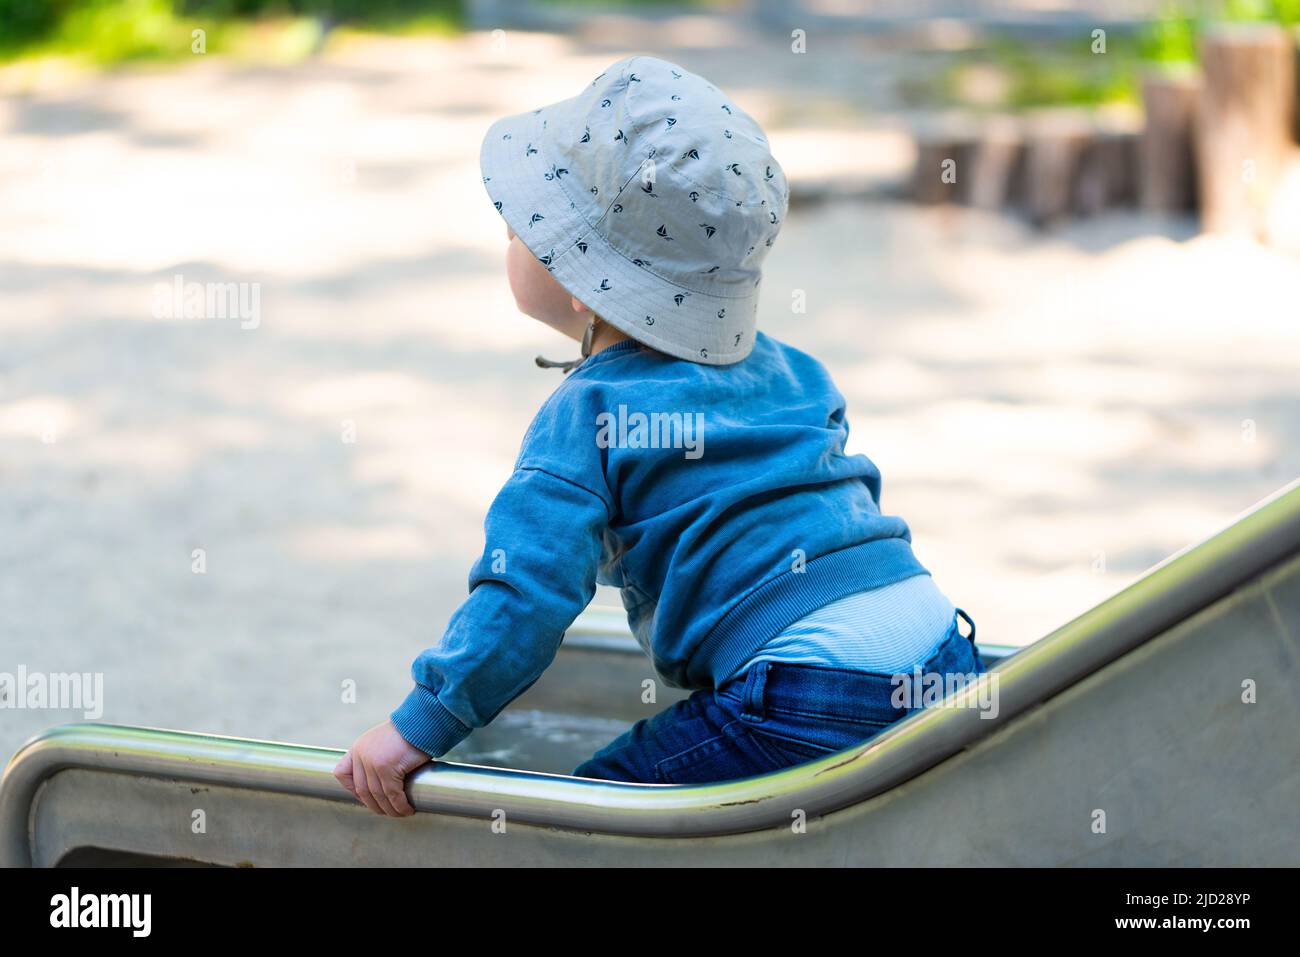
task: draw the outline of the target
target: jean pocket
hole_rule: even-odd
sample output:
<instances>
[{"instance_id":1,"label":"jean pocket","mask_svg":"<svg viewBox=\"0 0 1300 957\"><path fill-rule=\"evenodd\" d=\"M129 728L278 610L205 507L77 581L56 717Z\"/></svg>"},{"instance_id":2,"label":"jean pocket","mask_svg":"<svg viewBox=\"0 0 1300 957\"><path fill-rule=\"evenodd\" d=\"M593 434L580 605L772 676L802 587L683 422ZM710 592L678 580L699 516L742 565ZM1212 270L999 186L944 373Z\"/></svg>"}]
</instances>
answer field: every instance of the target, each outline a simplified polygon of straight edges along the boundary
<instances>
[{"instance_id":1,"label":"jean pocket","mask_svg":"<svg viewBox=\"0 0 1300 957\"><path fill-rule=\"evenodd\" d=\"M812 741L801 735L792 735L788 732L754 728L750 730L755 740L782 767L798 765L839 753L871 739L888 727L881 723L879 727L869 728L859 726L851 731L843 731L834 735L819 735L819 740Z\"/></svg>"},{"instance_id":2,"label":"jean pocket","mask_svg":"<svg viewBox=\"0 0 1300 957\"><path fill-rule=\"evenodd\" d=\"M767 752L777 767L787 767L819 759L838 752L841 748L764 730L751 729L751 733L759 747Z\"/></svg>"},{"instance_id":3,"label":"jean pocket","mask_svg":"<svg viewBox=\"0 0 1300 957\"><path fill-rule=\"evenodd\" d=\"M901 712L892 720L868 720L864 719L844 720L820 718L811 723L806 719L794 721L774 717L760 726L752 729L764 746L798 757L800 763L849 749L869 741L905 716L906 712Z\"/></svg>"},{"instance_id":4,"label":"jean pocket","mask_svg":"<svg viewBox=\"0 0 1300 957\"><path fill-rule=\"evenodd\" d=\"M684 751L663 759L656 764L656 772L662 783L692 783L693 775L702 773L706 775L725 770L727 745L722 735L701 742Z\"/></svg>"},{"instance_id":5,"label":"jean pocket","mask_svg":"<svg viewBox=\"0 0 1300 957\"><path fill-rule=\"evenodd\" d=\"M759 747L742 723L737 718L722 728L723 733L712 737L659 761L656 765L656 773L661 782L671 784L698 784L724 781L754 776L774 770L776 766L769 755Z\"/></svg>"}]
</instances>

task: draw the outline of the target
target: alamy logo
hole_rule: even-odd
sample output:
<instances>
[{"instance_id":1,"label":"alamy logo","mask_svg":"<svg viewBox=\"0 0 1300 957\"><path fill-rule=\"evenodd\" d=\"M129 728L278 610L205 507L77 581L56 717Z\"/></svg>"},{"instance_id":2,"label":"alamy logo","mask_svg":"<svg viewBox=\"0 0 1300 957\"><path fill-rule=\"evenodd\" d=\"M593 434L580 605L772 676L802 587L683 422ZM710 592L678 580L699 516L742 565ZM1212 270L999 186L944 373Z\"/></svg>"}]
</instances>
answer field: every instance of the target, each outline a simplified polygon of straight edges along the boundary
<instances>
[{"instance_id":1,"label":"alamy logo","mask_svg":"<svg viewBox=\"0 0 1300 957\"><path fill-rule=\"evenodd\" d=\"M50 926L56 928L131 928L134 937L148 937L151 931L151 894L81 894L77 886L73 886L69 894L56 894L51 899Z\"/></svg>"},{"instance_id":2,"label":"alamy logo","mask_svg":"<svg viewBox=\"0 0 1300 957\"><path fill-rule=\"evenodd\" d=\"M0 709L39 710L82 710L86 719L99 719L103 713L103 673L56 673L28 672L26 665L19 665L16 673L0 672Z\"/></svg>"},{"instance_id":3,"label":"alamy logo","mask_svg":"<svg viewBox=\"0 0 1300 957\"><path fill-rule=\"evenodd\" d=\"M175 274L171 283L159 283L154 286L152 301L152 316L158 319L238 319L242 329L256 329L260 324L260 283L237 282L185 282L183 275Z\"/></svg>"},{"instance_id":4,"label":"alamy logo","mask_svg":"<svg viewBox=\"0 0 1300 957\"><path fill-rule=\"evenodd\" d=\"M997 717L999 710L998 700L999 676L998 672L970 673L947 673L933 672L923 673L919 665L910 673L895 674L891 679L891 704L896 708L922 709L938 706L945 708L974 708L981 710L980 719L992 719Z\"/></svg>"},{"instance_id":5,"label":"alamy logo","mask_svg":"<svg viewBox=\"0 0 1300 957\"><path fill-rule=\"evenodd\" d=\"M626 448L685 449L685 459L698 459L704 454L704 413L628 412L627 405L619 404L617 413L601 412L596 417L597 432L596 441L598 448Z\"/></svg>"}]
</instances>

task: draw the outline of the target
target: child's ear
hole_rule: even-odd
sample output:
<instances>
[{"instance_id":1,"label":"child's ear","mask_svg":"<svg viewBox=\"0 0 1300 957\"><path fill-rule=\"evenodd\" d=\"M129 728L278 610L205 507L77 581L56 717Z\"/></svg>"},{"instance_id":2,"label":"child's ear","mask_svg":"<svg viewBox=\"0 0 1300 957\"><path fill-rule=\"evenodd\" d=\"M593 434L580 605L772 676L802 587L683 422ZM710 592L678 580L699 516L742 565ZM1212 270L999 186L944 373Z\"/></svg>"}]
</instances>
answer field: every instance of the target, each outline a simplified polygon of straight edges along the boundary
<instances>
[{"instance_id":1,"label":"child's ear","mask_svg":"<svg viewBox=\"0 0 1300 957\"><path fill-rule=\"evenodd\" d=\"M592 311L576 297L571 297L571 301L573 310L578 313Z\"/></svg>"}]
</instances>

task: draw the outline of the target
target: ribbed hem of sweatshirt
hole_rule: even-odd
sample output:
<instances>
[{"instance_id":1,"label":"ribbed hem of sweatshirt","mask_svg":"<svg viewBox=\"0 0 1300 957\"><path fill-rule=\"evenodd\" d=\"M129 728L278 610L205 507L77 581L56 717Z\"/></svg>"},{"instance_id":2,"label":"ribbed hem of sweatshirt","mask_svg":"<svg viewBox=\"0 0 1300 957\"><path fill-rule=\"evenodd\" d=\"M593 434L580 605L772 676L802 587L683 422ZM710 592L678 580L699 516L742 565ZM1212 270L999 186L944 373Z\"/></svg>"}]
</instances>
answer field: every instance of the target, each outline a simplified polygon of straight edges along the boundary
<instances>
[{"instance_id":1,"label":"ribbed hem of sweatshirt","mask_svg":"<svg viewBox=\"0 0 1300 957\"><path fill-rule=\"evenodd\" d=\"M440 757L467 736L472 730L465 725L440 702L435 694L427 688L417 684L404 701L391 713L390 718L400 734L408 743L434 758Z\"/></svg>"},{"instance_id":2,"label":"ribbed hem of sweatshirt","mask_svg":"<svg viewBox=\"0 0 1300 957\"><path fill-rule=\"evenodd\" d=\"M901 538L885 538L860 544L808 560L802 571L788 570L751 592L718 623L693 654L690 679L697 684L724 682L761 647L791 624L823 606L851 594L887 585L929 571L916 559L909 542Z\"/></svg>"}]
</instances>

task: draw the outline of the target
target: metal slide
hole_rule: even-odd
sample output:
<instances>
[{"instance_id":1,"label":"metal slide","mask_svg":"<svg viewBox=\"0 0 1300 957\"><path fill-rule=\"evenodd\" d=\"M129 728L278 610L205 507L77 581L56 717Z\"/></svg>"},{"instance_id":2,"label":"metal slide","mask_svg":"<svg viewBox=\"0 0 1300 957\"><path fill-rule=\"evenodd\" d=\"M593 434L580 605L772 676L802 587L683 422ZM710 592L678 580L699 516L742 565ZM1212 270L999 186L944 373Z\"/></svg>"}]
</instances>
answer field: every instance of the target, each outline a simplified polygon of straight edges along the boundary
<instances>
[{"instance_id":1,"label":"metal slide","mask_svg":"<svg viewBox=\"0 0 1300 957\"><path fill-rule=\"evenodd\" d=\"M1090 865L1300 865L1300 481L1266 500L1213 537L1174 556L1101 605L993 666L986 691L996 688L996 708L935 707L916 713L859 747L770 775L705 786L635 785L579 779L562 774L440 761L414 776L408 791L421 814L399 820L378 817L353 802L331 776L338 750L161 730L86 724L55 728L20 748L0 781L0 864L9 865L199 862L222 865ZM626 688L649 668L599 617L587 616L574 629L552 671L512 707L518 727L538 725L537 716L584 714L610 722L596 728L604 741L636 716ZM571 767L590 751L573 751L515 748L531 767ZM512 757L508 721L502 739L468 743L466 753ZM571 740L561 723L550 725L549 740Z\"/></svg>"}]
</instances>

